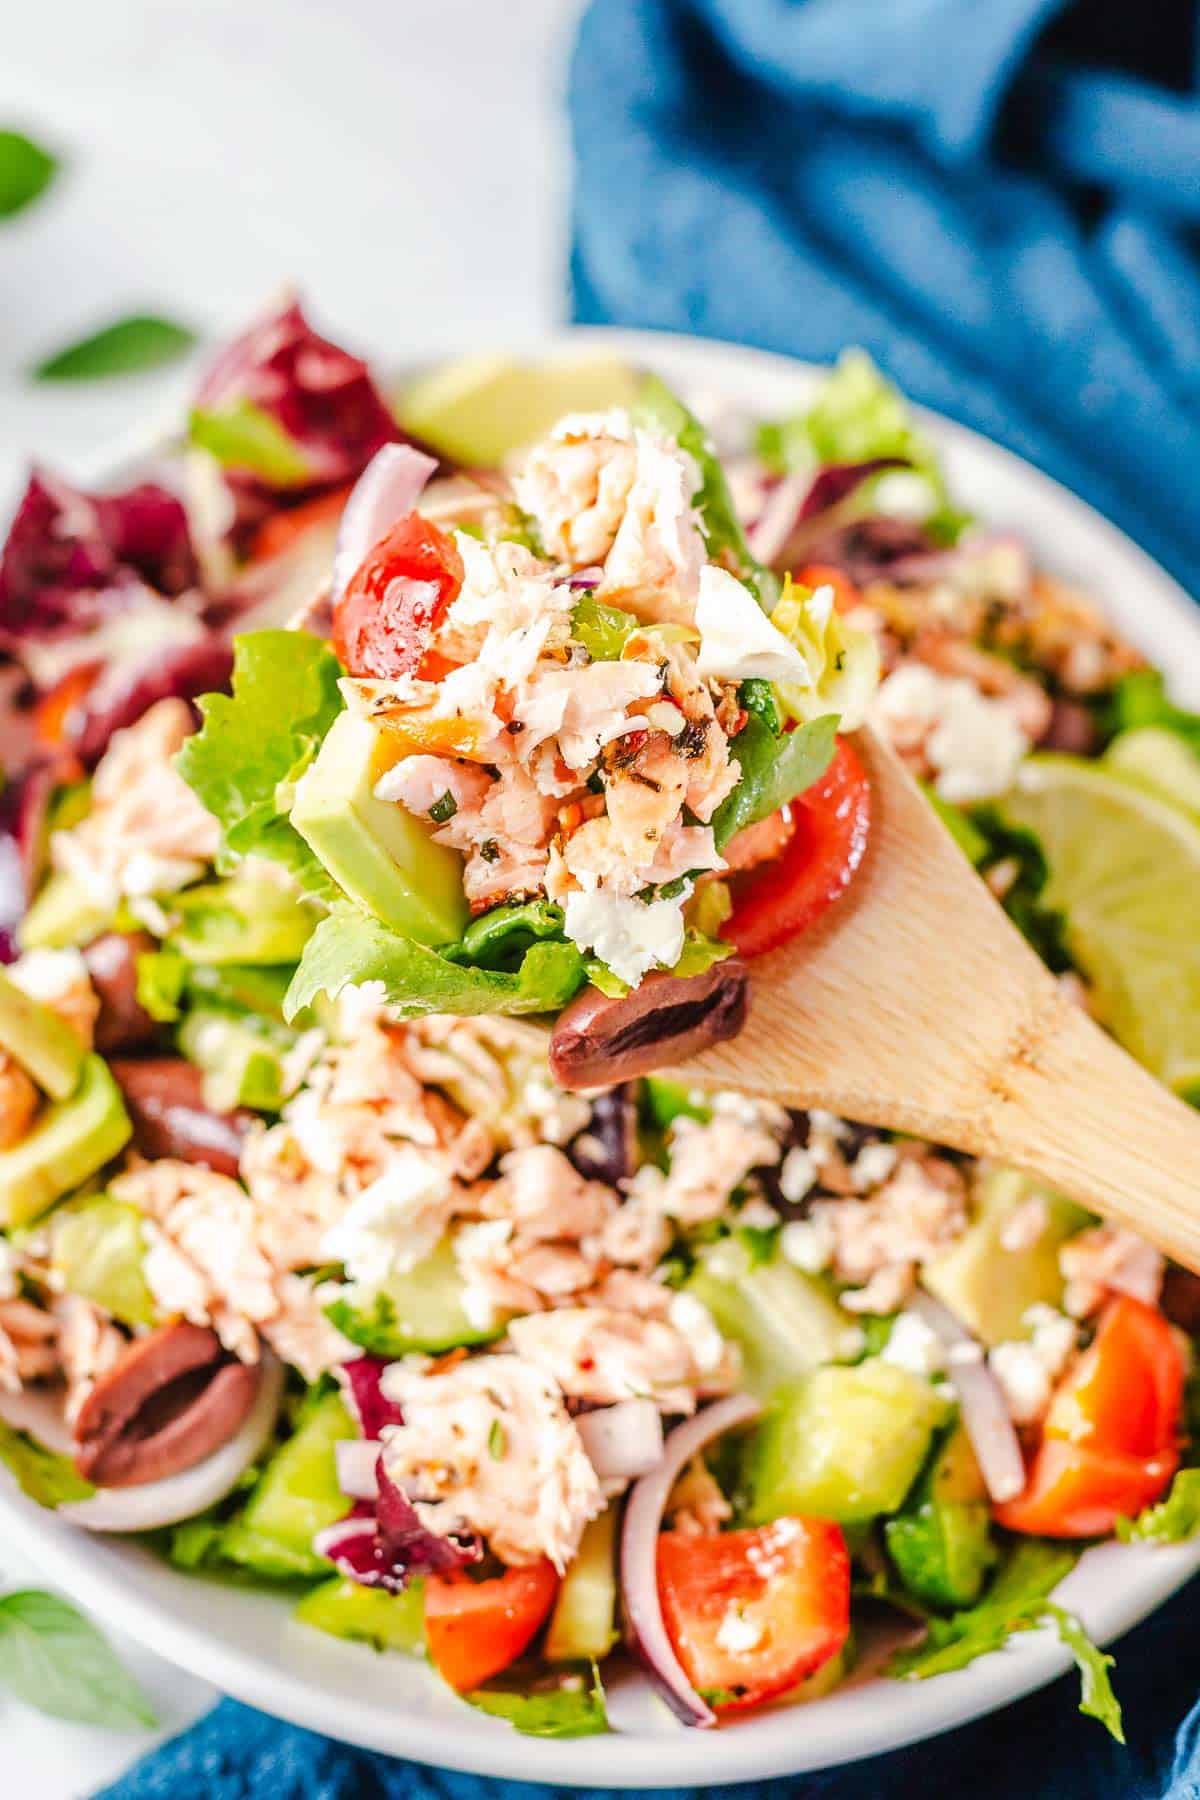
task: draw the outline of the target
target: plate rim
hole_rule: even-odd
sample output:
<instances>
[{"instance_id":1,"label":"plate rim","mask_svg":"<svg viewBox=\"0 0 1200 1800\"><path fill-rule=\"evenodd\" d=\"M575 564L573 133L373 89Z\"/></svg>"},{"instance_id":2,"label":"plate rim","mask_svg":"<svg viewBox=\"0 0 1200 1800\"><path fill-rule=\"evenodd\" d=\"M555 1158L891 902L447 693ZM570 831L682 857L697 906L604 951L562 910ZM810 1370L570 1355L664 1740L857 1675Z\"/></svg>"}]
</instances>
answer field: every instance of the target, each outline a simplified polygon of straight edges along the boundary
<instances>
[{"instance_id":1,"label":"plate rim","mask_svg":"<svg viewBox=\"0 0 1200 1800\"><path fill-rule=\"evenodd\" d=\"M462 1772L570 1786L665 1787L695 1782L710 1786L828 1769L923 1740L1010 1704L1058 1677L1070 1664L1069 1654L1043 1630L1027 1635L959 1672L926 1684L854 1683L807 1707L770 1710L710 1734L663 1728L591 1739L582 1757L576 1740L533 1740L464 1707L451 1736L442 1722L399 1696L386 1710L369 1697L327 1691L317 1676L233 1645L205 1623L203 1597L214 1588L155 1563L173 1593L192 1594L199 1604L174 1607L121 1580L129 1548L95 1540L13 1492L7 1480L0 1488L0 1515L15 1544L88 1609L170 1661L262 1711L355 1745ZM1155 659L1163 662L1163 645L1188 652L1200 666L1200 613L1184 589L1122 530L1035 464L941 413L913 408L947 455L985 462L1089 539L1097 555L1107 555L1146 603L1143 639L1156 638ZM651 364L676 378L732 395L756 382L779 381L781 411L821 374L821 366L772 351L669 332L569 326L493 352L568 358L588 350ZM1155 1549L1109 1544L1088 1552L1060 1589L1106 1643L1141 1621L1200 1568L1199 1543ZM99 480L154 455L169 434L144 427L111 450L94 472ZM1171 667L1167 679L1196 692L1200 671ZM340 1658L375 1657L369 1649L326 1641ZM280 1609L279 1597L240 1589L258 1607ZM1130 606L1108 607L1129 628ZM374 360L378 367L396 366L390 350Z\"/></svg>"}]
</instances>

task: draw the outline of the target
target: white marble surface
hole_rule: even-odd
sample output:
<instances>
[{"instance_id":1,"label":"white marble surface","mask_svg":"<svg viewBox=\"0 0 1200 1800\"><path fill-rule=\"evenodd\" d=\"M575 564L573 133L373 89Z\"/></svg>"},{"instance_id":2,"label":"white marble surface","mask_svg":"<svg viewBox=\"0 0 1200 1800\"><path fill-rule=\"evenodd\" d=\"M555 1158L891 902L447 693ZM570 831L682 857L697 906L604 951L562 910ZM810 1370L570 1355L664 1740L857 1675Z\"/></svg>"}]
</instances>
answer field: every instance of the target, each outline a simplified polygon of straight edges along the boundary
<instances>
[{"instance_id":1,"label":"white marble surface","mask_svg":"<svg viewBox=\"0 0 1200 1800\"><path fill-rule=\"evenodd\" d=\"M32 0L6 10L0 64L0 125L22 127L60 150L66 168L45 200L0 228L0 513L5 509L31 451L69 473L94 469L107 447L180 403L190 371L102 384L36 386L22 374L31 362L86 330L132 310L162 310L214 335L238 326L288 281L298 285L331 333L364 345L391 346L397 358L478 344L531 341L563 315L566 176L559 97L574 0L128 0ZM151 1740L54 1723L0 1697L5 1764L20 1771L22 1800L75 1800L110 1779ZM212 1690L123 1643L168 1728L177 1730L209 1702ZM5 1586L41 1579L11 1552L0 1561Z\"/></svg>"}]
</instances>

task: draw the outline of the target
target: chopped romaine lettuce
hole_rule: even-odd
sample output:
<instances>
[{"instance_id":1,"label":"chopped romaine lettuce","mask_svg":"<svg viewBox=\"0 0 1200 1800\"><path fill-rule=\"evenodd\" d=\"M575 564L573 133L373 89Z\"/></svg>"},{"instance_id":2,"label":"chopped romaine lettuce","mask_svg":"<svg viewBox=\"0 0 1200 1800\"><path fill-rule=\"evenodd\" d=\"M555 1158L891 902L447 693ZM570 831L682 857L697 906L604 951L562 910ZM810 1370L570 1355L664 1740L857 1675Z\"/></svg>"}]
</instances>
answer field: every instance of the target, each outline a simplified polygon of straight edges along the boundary
<instances>
[{"instance_id":1,"label":"chopped romaine lettuce","mask_svg":"<svg viewBox=\"0 0 1200 1800\"><path fill-rule=\"evenodd\" d=\"M315 479L310 460L274 417L246 398L232 400L219 411L196 407L189 416L189 435L193 444L207 451L223 466L251 474L274 489L308 485Z\"/></svg>"},{"instance_id":2,"label":"chopped romaine lettuce","mask_svg":"<svg viewBox=\"0 0 1200 1800\"><path fill-rule=\"evenodd\" d=\"M771 614L772 622L804 657L812 682L807 688L788 682L777 683L776 690L788 714L797 721L808 721L833 711L840 715L840 729L848 732L862 725L879 680L881 658L875 633L848 625L834 604L827 588L821 600L808 589L794 585L787 575L780 600Z\"/></svg>"},{"instance_id":3,"label":"chopped romaine lettuce","mask_svg":"<svg viewBox=\"0 0 1200 1800\"><path fill-rule=\"evenodd\" d=\"M923 524L938 541L954 542L969 520L951 501L936 451L912 422L906 400L861 349L844 351L809 407L781 421L764 424L758 433L758 453L777 471L798 471L834 464L858 464L877 458L896 458L928 484L931 509ZM868 496L875 483L861 490Z\"/></svg>"},{"instance_id":4,"label":"chopped romaine lettuce","mask_svg":"<svg viewBox=\"0 0 1200 1800\"><path fill-rule=\"evenodd\" d=\"M618 661L628 639L641 625L636 615L587 595L576 603L573 609L571 631L573 637L583 644L594 661Z\"/></svg>"},{"instance_id":5,"label":"chopped romaine lettuce","mask_svg":"<svg viewBox=\"0 0 1200 1800\"><path fill-rule=\"evenodd\" d=\"M1127 674L1117 683L1108 706L1108 730L1110 735L1144 727L1157 727L1170 731L1181 738L1200 755L1200 714L1176 706L1165 693L1163 678L1159 671L1146 669Z\"/></svg>"},{"instance_id":6,"label":"chopped romaine lettuce","mask_svg":"<svg viewBox=\"0 0 1200 1800\"><path fill-rule=\"evenodd\" d=\"M778 597L778 582L773 573L757 561L751 552L738 516L722 465L703 426L657 376L647 376L640 388L631 410L635 425L674 438L696 463L702 478L696 501L710 560L728 564L755 594L768 613Z\"/></svg>"},{"instance_id":7,"label":"chopped romaine lettuce","mask_svg":"<svg viewBox=\"0 0 1200 1800\"><path fill-rule=\"evenodd\" d=\"M188 972L187 960L174 949L165 948L140 954L136 957L136 997L138 1004L158 1023L172 1023L180 1017L181 1001Z\"/></svg>"},{"instance_id":8,"label":"chopped romaine lettuce","mask_svg":"<svg viewBox=\"0 0 1200 1800\"><path fill-rule=\"evenodd\" d=\"M581 1674L565 1675L553 1686L522 1688L484 1688L465 1695L469 1703L482 1711L505 1720L521 1733L537 1737L562 1738L604 1734L610 1730L606 1707L606 1700L597 1665L593 1662L590 1666L590 1682Z\"/></svg>"},{"instance_id":9,"label":"chopped romaine lettuce","mask_svg":"<svg viewBox=\"0 0 1200 1800\"><path fill-rule=\"evenodd\" d=\"M342 669L325 642L304 632L266 629L236 639L232 696L209 694L199 703L204 725L178 752L177 768L222 826L225 849L233 857L254 852L280 862L292 872L303 894L333 900L339 891L287 817L296 782L310 763L343 704L337 686Z\"/></svg>"},{"instance_id":10,"label":"chopped romaine lettuce","mask_svg":"<svg viewBox=\"0 0 1200 1800\"><path fill-rule=\"evenodd\" d=\"M1081 1685L1080 1712L1099 1721L1119 1744L1125 1743L1121 1706L1112 1688L1109 1672L1116 1660L1093 1643L1076 1617L1054 1603L1046 1603L1043 1620L1053 1625L1063 1645L1070 1651L1080 1675Z\"/></svg>"},{"instance_id":11,"label":"chopped romaine lettuce","mask_svg":"<svg viewBox=\"0 0 1200 1800\"><path fill-rule=\"evenodd\" d=\"M1177 1473L1166 1498L1146 1508L1134 1520L1122 1519L1117 1521L1116 1536L1123 1541L1163 1544L1185 1541L1200 1533L1200 1468L1187 1468Z\"/></svg>"},{"instance_id":12,"label":"chopped romaine lettuce","mask_svg":"<svg viewBox=\"0 0 1200 1800\"><path fill-rule=\"evenodd\" d=\"M323 992L332 999L347 986L373 980L382 981L387 1000L406 1017L443 1013L465 1016L492 1013L522 1014L560 1011L585 981L584 959L575 944L566 942L536 942L529 947L513 972L463 966L438 951L395 934L365 914L340 909L317 926L305 949L285 1000L285 1015L291 1019Z\"/></svg>"},{"instance_id":13,"label":"chopped romaine lettuce","mask_svg":"<svg viewBox=\"0 0 1200 1800\"><path fill-rule=\"evenodd\" d=\"M729 750L742 769L740 782L716 810L712 822L717 848L722 849L740 830L770 815L814 784L827 769L833 755L839 721L836 714L810 720L778 739L756 714L751 714L741 732L733 739Z\"/></svg>"},{"instance_id":14,"label":"chopped romaine lettuce","mask_svg":"<svg viewBox=\"0 0 1200 1800\"><path fill-rule=\"evenodd\" d=\"M472 920L458 943L445 953L450 960L485 969L512 970L519 966L526 952L537 941L565 942L563 909L552 902L540 900L498 906Z\"/></svg>"}]
</instances>

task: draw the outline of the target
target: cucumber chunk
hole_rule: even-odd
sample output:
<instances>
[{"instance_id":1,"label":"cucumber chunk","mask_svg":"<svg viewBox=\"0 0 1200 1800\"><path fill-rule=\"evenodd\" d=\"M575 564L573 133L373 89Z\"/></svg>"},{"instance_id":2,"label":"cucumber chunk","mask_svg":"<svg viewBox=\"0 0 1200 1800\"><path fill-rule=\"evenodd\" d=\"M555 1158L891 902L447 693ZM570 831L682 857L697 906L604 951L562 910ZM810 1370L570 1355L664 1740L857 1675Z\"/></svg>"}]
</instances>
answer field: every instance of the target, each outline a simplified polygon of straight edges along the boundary
<instances>
[{"instance_id":1,"label":"cucumber chunk","mask_svg":"<svg viewBox=\"0 0 1200 1800\"><path fill-rule=\"evenodd\" d=\"M110 905L98 903L81 883L57 870L51 874L33 901L17 929L18 944L22 950L41 948L59 948L85 945L105 930L112 921L113 910Z\"/></svg>"},{"instance_id":2,"label":"cucumber chunk","mask_svg":"<svg viewBox=\"0 0 1200 1800\"><path fill-rule=\"evenodd\" d=\"M819 1283L795 1268L777 1253L768 1262L757 1262L747 1247L731 1237L703 1254L684 1287L707 1306L722 1334L741 1346L745 1385L756 1396L767 1398L780 1384L824 1364L860 1354L863 1346L863 1331L837 1304Z\"/></svg>"},{"instance_id":3,"label":"cucumber chunk","mask_svg":"<svg viewBox=\"0 0 1200 1800\"><path fill-rule=\"evenodd\" d=\"M265 873L250 866L227 879L211 881L192 887L173 897L172 910L180 919L166 940L191 963L202 965L271 965L296 963L317 922L318 915L291 887L272 873Z\"/></svg>"},{"instance_id":4,"label":"cucumber chunk","mask_svg":"<svg viewBox=\"0 0 1200 1800\"><path fill-rule=\"evenodd\" d=\"M761 1523L787 1514L812 1515L849 1523L898 1510L927 1456L934 1431L945 1422L949 1406L926 1381L900 1368L873 1358L853 1367L822 1367L780 1388L751 1441L747 1466L751 1523Z\"/></svg>"},{"instance_id":5,"label":"cucumber chunk","mask_svg":"<svg viewBox=\"0 0 1200 1800\"><path fill-rule=\"evenodd\" d=\"M350 1284L324 1309L333 1324L350 1340L372 1354L394 1359L411 1352L438 1353L462 1346L476 1345L494 1340L504 1332L503 1319L482 1328L470 1320L462 1304L463 1285L450 1238L446 1238L404 1276L395 1276L382 1288Z\"/></svg>"},{"instance_id":6,"label":"cucumber chunk","mask_svg":"<svg viewBox=\"0 0 1200 1800\"><path fill-rule=\"evenodd\" d=\"M348 1514L351 1503L338 1485L334 1449L336 1442L357 1436L357 1430L339 1394L333 1393L316 1402L295 1433L272 1457L241 1514L227 1527L221 1547L225 1559L272 1577L322 1575L328 1572L330 1564L311 1548L314 1535Z\"/></svg>"},{"instance_id":7,"label":"cucumber chunk","mask_svg":"<svg viewBox=\"0 0 1200 1800\"><path fill-rule=\"evenodd\" d=\"M933 1450L928 1464L900 1512L884 1524L886 1547L905 1587L918 1599L934 1606L956 1608L971 1606L977 1600L998 1553L993 1542L986 1491L970 1442L961 1424L956 1422Z\"/></svg>"},{"instance_id":8,"label":"cucumber chunk","mask_svg":"<svg viewBox=\"0 0 1200 1800\"><path fill-rule=\"evenodd\" d=\"M188 1015L179 1031L179 1046L185 1056L204 1072L204 1101L217 1112L230 1112L241 1105L263 1111L278 1111L287 1094L283 1058L296 1036L283 1026L273 1027L268 1021L248 1017L240 1019L220 1011L199 1007Z\"/></svg>"},{"instance_id":9,"label":"cucumber chunk","mask_svg":"<svg viewBox=\"0 0 1200 1800\"><path fill-rule=\"evenodd\" d=\"M416 1580L397 1595L337 1577L309 1591L297 1604L293 1616L302 1623L347 1640L367 1643L379 1651L393 1650L415 1655L425 1654L424 1609L424 1583Z\"/></svg>"},{"instance_id":10,"label":"cucumber chunk","mask_svg":"<svg viewBox=\"0 0 1200 1800\"><path fill-rule=\"evenodd\" d=\"M567 1569L560 1586L545 1640L544 1654L550 1662L601 1661L616 1643L616 1534L617 1510L612 1504L585 1528L576 1558Z\"/></svg>"}]
</instances>

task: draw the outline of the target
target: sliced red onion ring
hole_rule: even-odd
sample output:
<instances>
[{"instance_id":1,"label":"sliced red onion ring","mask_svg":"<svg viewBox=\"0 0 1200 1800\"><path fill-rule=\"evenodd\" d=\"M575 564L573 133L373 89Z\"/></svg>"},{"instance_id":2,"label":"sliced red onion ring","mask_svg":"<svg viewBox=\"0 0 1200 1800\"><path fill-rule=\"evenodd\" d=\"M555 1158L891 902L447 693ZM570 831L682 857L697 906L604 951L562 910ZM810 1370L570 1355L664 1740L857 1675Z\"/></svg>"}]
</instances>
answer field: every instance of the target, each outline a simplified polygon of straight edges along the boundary
<instances>
[{"instance_id":1,"label":"sliced red onion ring","mask_svg":"<svg viewBox=\"0 0 1200 1800\"><path fill-rule=\"evenodd\" d=\"M748 534L748 546L754 559L770 566L786 543L812 485L812 471L805 471L784 477L770 491L762 510Z\"/></svg>"},{"instance_id":2,"label":"sliced red onion ring","mask_svg":"<svg viewBox=\"0 0 1200 1800\"><path fill-rule=\"evenodd\" d=\"M365 1439L340 1440L335 1446L335 1458L339 1488L349 1497L359 1499L375 1499L378 1494L377 1466L380 1450L378 1442Z\"/></svg>"},{"instance_id":3,"label":"sliced red onion ring","mask_svg":"<svg viewBox=\"0 0 1200 1800\"><path fill-rule=\"evenodd\" d=\"M258 1391L249 1413L233 1437L210 1456L194 1466L158 1481L124 1488L99 1488L90 1497L58 1506L57 1515L95 1532L128 1533L150 1530L180 1522L201 1512L226 1496L259 1453L273 1430L284 1385L284 1368L270 1353L263 1351ZM48 1448L70 1457L74 1443L62 1417L60 1389L43 1392L0 1396L0 1415L9 1423L28 1432Z\"/></svg>"},{"instance_id":4,"label":"sliced red onion ring","mask_svg":"<svg viewBox=\"0 0 1200 1800\"><path fill-rule=\"evenodd\" d=\"M603 1480L637 1479L656 1469L663 1456L664 1442L661 1418L657 1405L650 1399L632 1399L582 1414L576 1419L576 1429L598 1476Z\"/></svg>"},{"instance_id":5,"label":"sliced red onion ring","mask_svg":"<svg viewBox=\"0 0 1200 1800\"><path fill-rule=\"evenodd\" d=\"M972 1444L987 1491L995 1503L1011 1500L1024 1489L1027 1480L1019 1440L1000 1386L987 1364L981 1346L949 1309L931 1295L920 1289L908 1307L935 1333L947 1350L946 1373L958 1396L963 1426Z\"/></svg>"},{"instance_id":6,"label":"sliced red onion ring","mask_svg":"<svg viewBox=\"0 0 1200 1800\"><path fill-rule=\"evenodd\" d=\"M407 444L387 444L377 451L354 486L342 514L333 561L332 594L336 603L369 551L398 519L412 510L423 489L438 467L437 460Z\"/></svg>"},{"instance_id":7,"label":"sliced red onion ring","mask_svg":"<svg viewBox=\"0 0 1200 1800\"><path fill-rule=\"evenodd\" d=\"M674 1483L689 1460L727 1430L749 1422L761 1411L760 1403L747 1394L738 1394L709 1406L669 1433L658 1466L639 1480L631 1490L624 1513L620 1545L620 1585L631 1645L667 1705L686 1726L710 1727L716 1724L716 1714L691 1685L672 1647L662 1616L657 1583L657 1541L664 1512Z\"/></svg>"}]
</instances>

